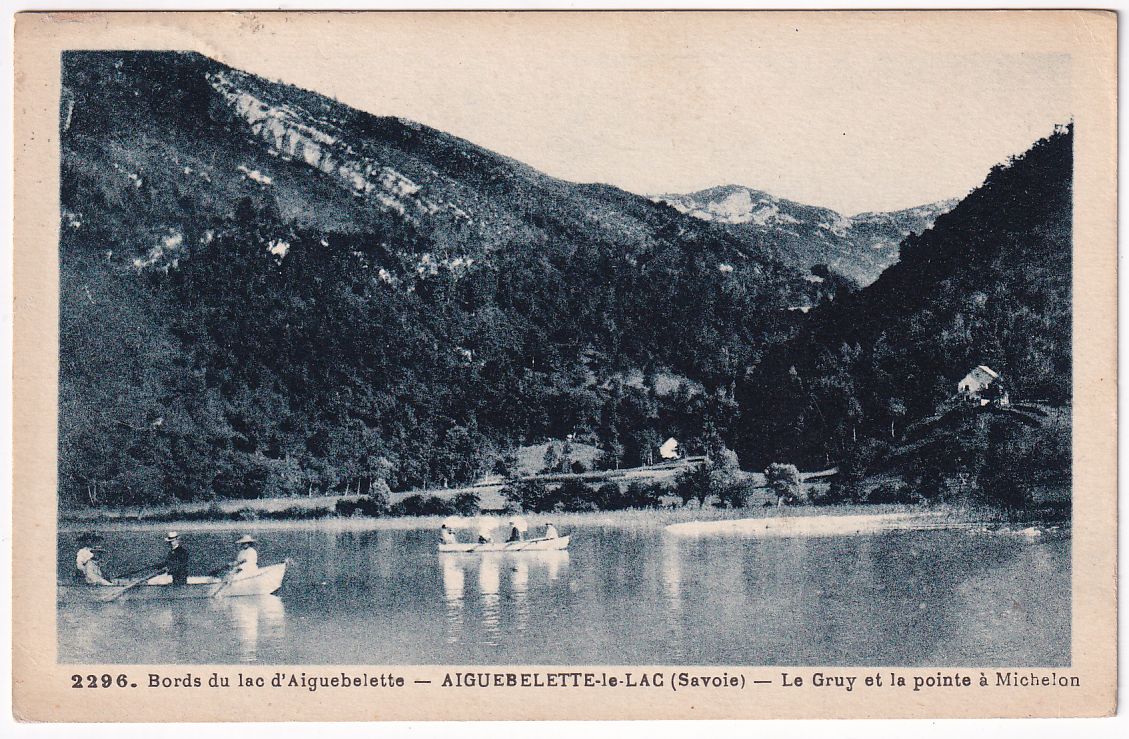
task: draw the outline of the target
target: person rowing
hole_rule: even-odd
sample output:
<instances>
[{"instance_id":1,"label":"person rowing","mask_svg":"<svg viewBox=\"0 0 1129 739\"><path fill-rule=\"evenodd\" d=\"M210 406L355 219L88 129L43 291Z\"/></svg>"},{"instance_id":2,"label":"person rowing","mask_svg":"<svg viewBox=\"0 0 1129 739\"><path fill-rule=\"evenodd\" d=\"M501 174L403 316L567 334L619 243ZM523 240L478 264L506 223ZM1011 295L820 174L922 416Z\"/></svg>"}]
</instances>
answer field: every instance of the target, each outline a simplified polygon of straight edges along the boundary
<instances>
[{"instance_id":1,"label":"person rowing","mask_svg":"<svg viewBox=\"0 0 1129 739\"><path fill-rule=\"evenodd\" d=\"M525 541L525 534L528 529L528 524L525 519L519 516L515 516L508 521L511 529L507 543L514 543Z\"/></svg>"},{"instance_id":2,"label":"person rowing","mask_svg":"<svg viewBox=\"0 0 1129 739\"><path fill-rule=\"evenodd\" d=\"M249 535L244 535L235 542L240 547L236 557L230 566L230 574L234 575L251 573L258 569L257 561L258 557L257 551L255 548L256 539Z\"/></svg>"},{"instance_id":3,"label":"person rowing","mask_svg":"<svg viewBox=\"0 0 1129 739\"><path fill-rule=\"evenodd\" d=\"M543 535L543 539L555 539L559 538L559 533L554 524L547 521L545 524L545 531Z\"/></svg>"},{"instance_id":4,"label":"person rowing","mask_svg":"<svg viewBox=\"0 0 1129 739\"><path fill-rule=\"evenodd\" d=\"M83 576L84 582L89 585L110 586L114 584L103 575L99 561L104 550L102 546L94 545L87 549L89 555L85 560L82 566Z\"/></svg>"},{"instance_id":5,"label":"person rowing","mask_svg":"<svg viewBox=\"0 0 1129 739\"><path fill-rule=\"evenodd\" d=\"M78 542L80 546L76 553L74 579L80 581L85 581L86 577L86 564L94 557L93 547L97 545L101 538L97 534L85 533L79 536Z\"/></svg>"},{"instance_id":6,"label":"person rowing","mask_svg":"<svg viewBox=\"0 0 1129 739\"><path fill-rule=\"evenodd\" d=\"M454 544L458 543L457 537L452 529L445 523L442 523L440 531L440 541L444 544Z\"/></svg>"},{"instance_id":7,"label":"person rowing","mask_svg":"<svg viewBox=\"0 0 1129 739\"><path fill-rule=\"evenodd\" d=\"M484 519L479 521L478 532L478 543L482 544L493 543L493 533L489 521Z\"/></svg>"},{"instance_id":8,"label":"person rowing","mask_svg":"<svg viewBox=\"0 0 1129 739\"><path fill-rule=\"evenodd\" d=\"M161 564L161 568L171 576L173 585L187 585L189 562L189 555L187 548L183 546L177 532L173 531L166 535L165 540L169 543L170 549Z\"/></svg>"}]
</instances>

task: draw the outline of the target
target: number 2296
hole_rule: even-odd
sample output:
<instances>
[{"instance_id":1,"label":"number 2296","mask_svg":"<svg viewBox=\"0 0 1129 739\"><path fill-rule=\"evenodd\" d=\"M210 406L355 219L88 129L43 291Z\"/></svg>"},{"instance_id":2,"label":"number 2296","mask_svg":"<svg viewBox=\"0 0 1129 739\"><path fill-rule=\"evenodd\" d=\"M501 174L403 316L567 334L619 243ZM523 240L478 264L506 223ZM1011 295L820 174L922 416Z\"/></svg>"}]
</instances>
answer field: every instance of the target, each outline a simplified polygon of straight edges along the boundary
<instances>
[{"instance_id":1,"label":"number 2296","mask_svg":"<svg viewBox=\"0 0 1129 739\"><path fill-rule=\"evenodd\" d=\"M124 674L119 674L115 676L109 674L93 675L95 674L81 675L76 674L71 676L72 683L71 688L92 688L129 687L128 677Z\"/></svg>"}]
</instances>

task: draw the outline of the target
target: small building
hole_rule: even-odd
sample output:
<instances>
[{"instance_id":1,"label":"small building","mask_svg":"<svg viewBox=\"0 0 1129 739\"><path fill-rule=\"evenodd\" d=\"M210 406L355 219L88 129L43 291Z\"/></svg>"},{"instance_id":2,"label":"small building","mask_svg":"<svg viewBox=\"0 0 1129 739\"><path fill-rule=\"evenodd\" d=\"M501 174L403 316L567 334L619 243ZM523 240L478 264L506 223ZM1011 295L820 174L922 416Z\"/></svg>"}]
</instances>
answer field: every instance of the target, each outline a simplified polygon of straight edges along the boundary
<instances>
[{"instance_id":1,"label":"small building","mask_svg":"<svg viewBox=\"0 0 1129 739\"><path fill-rule=\"evenodd\" d=\"M969 372L958 384L958 395L983 406L994 401L999 405L1009 405L1008 395L1002 379L999 374L986 365L978 365Z\"/></svg>"},{"instance_id":2,"label":"small building","mask_svg":"<svg viewBox=\"0 0 1129 739\"><path fill-rule=\"evenodd\" d=\"M681 456L678 442L674 437L669 438L660 446L659 451L660 457L666 460L671 460L679 458Z\"/></svg>"}]
</instances>

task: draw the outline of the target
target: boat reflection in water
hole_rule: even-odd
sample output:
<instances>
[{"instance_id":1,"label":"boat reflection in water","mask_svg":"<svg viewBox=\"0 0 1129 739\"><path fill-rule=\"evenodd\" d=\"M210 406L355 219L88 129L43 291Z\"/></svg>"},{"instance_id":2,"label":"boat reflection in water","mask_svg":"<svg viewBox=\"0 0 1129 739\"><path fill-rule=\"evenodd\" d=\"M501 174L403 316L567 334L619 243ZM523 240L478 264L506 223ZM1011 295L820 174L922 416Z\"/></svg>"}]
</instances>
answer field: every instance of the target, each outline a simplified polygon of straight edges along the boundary
<instances>
[{"instance_id":1,"label":"boat reflection in water","mask_svg":"<svg viewBox=\"0 0 1129 739\"><path fill-rule=\"evenodd\" d=\"M285 608L281 599L273 594L264 596L212 600L212 608L229 619L238 637L241 661L258 661L260 637L268 642L277 642L285 636Z\"/></svg>"},{"instance_id":2,"label":"boat reflection in water","mask_svg":"<svg viewBox=\"0 0 1129 739\"><path fill-rule=\"evenodd\" d=\"M505 634L525 632L529 622L531 603L538 590L555 582L567 574L569 555L567 551L529 551L512 553L496 552L474 554L456 553L442 553L438 555L446 604L446 641L450 644L459 643L465 635L468 618L473 621L476 637L484 646L497 646ZM468 593L466 585L468 578L478 586Z\"/></svg>"},{"instance_id":3,"label":"boat reflection in water","mask_svg":"<svg viewBox=\"0 0 1129 739\"><path fill-rule=\"evenodd\" d=\"M265 652L286 642L286 611L282 600L273 594L232 598L224 598L144 601L133 603L88 604L66 612L68 629L72 617L85 624L100 624L101 628L77 631L101 632L102 639L82 644L86 660L93 661L96 655L136 631L144 631L154 638L142 643L143 651L130 659L140 662L178 661L221 661L227 663L262 661ZM202 643L200 637L203 633L209 637ZM174 653L169 653L168 644L175 647Z\"/></svg>"}]
</instances>

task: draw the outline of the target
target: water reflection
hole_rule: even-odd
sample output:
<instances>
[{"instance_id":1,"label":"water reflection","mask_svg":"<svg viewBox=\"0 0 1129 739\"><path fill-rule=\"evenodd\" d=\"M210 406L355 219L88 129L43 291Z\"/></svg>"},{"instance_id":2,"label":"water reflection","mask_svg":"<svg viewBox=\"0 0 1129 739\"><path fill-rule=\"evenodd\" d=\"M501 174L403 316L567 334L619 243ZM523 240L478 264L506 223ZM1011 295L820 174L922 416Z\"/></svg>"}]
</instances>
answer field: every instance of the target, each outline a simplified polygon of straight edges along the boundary
<instances>
[{"instance_id":1,"label":"water reflection","mask_svg":"<svg viewBox=\"0 0 1129 739\"><path fill-rule=\"evenodd\" d=\"M679 542L675 537L665 536L663 540L662 559L662 580L668 603L672 610L680 610L681 604L681 587L682 573L681 552Z\"/></svg>"},{"instance_id":2,"label":"water reflection","mask_svg":"<svg viewBox=\"0 0 1129 739\"><path fill-rule=\"evenodd\" d=\"M212 600L213 607L227 617L234 627L237 635L241 661L257 661L261 628L264 641L276 641L285 638L285 608L281 599L273 595L255 596Z\"/></svg>"},{"instance_id":3,"label":"water reflection","mask_svg":"<svg viewBox=\"0 0 1129 739\"><path fill-rule=\"evenodd\" d=\"M953 665L989 662L1048 667L1068 663L1070 652L1070 538L1042 543L975 533L929 531L835 538L762 540L737 537L671 538L654 527L577 526L570 551L438 555L432 531L379 528L343 531L339 525L258 531L263 560L298 559L277 597L58 604L59 659L64 662L334 664L831 664ZM107 531L115 572L159 556L152 529ZM198 572L217 566L230 554L230 531L200 531L191 533ZM69 584L75 544L73 533L59 536L59 583Z\"/></svg>"},{"instance_id":4,"label":"water reflection","mask_svg":"<svg viewBox=\"0 0 1129 739\"><path fill-rule=\"evenodd\" d=\"M478 581L479 591L483 598L482 613L482 622L486 635L484 643L489 646L497 646L500 635L500 582L499 563L500 555L490 553L479 556Z\"/></svg>"},{"instance_id":5,"label":"water reflection","mask_svg":"<svg viewBox=\"0 0 1129 739\"><path fill-rule=\"evenodd\" d=\"M529 614L529 601L528 597L529 581L529 567L527 558L515 557L511 571L511 581L514 605L515 623L515 631L521 633L525 631L528 624Z\"/></svg>"},{"instance_id":6,"label":"water reflection","mask_svg":"<svg viewBox=\"0 0 1129 739\"><path fill-rule=\"evenodd\" d=\"M682 646L683 578L682 549L678 538L664 535L662 545L661 570L661 578L665 604L666 637L672 646L672 657L679 659L684 657L685 651Z\"/></svg>"},{"instance_id":7,"label":"water reflection","mask_svg":"<svg viewBox=\"0 0 1129 739\"><path fill-rule=\"evenodd\" d=\"M446 642L449 644L458 642L463 627L465 575L463 569L453 557L441 555L440 560L446 608Z\"/></svg>"},{"instance_id":8,"label":"water reflection","mask_svg":"<svg viewBox=\"0 0 1129 739\"><path fill-rule=\"evenodd\" d=\"M481 554L443 553L438 556L445 600L446 644L460 643L473 635L465 633L468 617L482 632L473 636L482 646L497 647L506 639L528 631L534 607L540 597L539 591L567 577L569 556L567 551L554 552L488 553ZM465 592L468 578L477 584L476 590L471 593Z\"/></svg>"}]
</instances>

